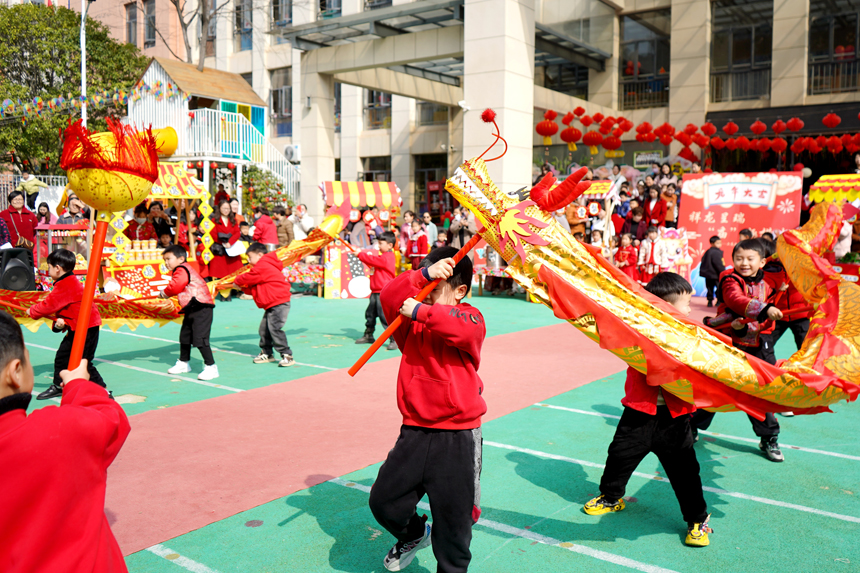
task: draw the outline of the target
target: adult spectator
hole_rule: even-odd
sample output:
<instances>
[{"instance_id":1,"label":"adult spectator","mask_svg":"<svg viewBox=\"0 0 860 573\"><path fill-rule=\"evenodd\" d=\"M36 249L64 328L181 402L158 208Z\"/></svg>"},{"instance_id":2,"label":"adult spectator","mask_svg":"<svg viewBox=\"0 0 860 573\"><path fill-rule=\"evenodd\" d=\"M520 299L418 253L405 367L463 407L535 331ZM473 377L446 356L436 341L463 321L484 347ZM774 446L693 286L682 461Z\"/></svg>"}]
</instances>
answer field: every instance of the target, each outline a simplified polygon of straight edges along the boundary
<instances>
[{"instance_id":1,"label":"adult spectator","mask_svg":"<svg viewBox=\"0 0 860 573\"><path fill-rule=\"evenodd\" d=\"M129 239L134 240L146 241L158 238L155 228L148 218L149 211L145 204L141 203L134 208L134 216L124 231L124 233Z\"/></svg>"},{"instance_id":2,"label":"adult spectator","mask_svg":"<svg viewBox=\"0 0 860 573\"><path fill-rule=\"evenodd\" d=\"M468 209L460 208L455 213L454 218L449 229L450 245L458 249L462 248L472 237L477 231L474 215ZM474 249L472 249L469 254L470 259L473 259L473 253Z\"/></svg>"},{"instance_id":3,"label":"adult spectator","mask_svg":"<svg viewBox=\"0 0 860 573\"><path fill-rule=\"evenodd\" d=\"M645 220L648 226L660 227L665 226L667 211L667 205L665 200L660 197L660 192L658 186L654 186L649 189L649 196L644 199L642 206L644 210Z\"/></svg>"},{"instance_id":4,"label":"adult spectator","mask_svg":"<svg viewBox=\"0 0 860 573\"><path fill-rule=\"evenodd\" d=\"M216 205L220 205L221 202L226 201L232 201L229 195L226 191L223 184L218 184L218 191L214 197L214 201Z\"/></svg>"},{"instance_id":5,"label":"adult spectator","mask_svg":"<svg viewBox=\"0 0 860 573\"><path fill-rule=\"evenodd\" d=\"M253 241L261 243L267 247L268 251L273 251L279 246L278 233L275 224L264 207L258 205L253 208L255 223L254 221Z\"/></svg>"},{"instance_id":6,"label":"adult spectator","mask_svg":"<svg viewBox=\"0 0 860 573\"><path fill-rule=\"evenodd\" d=\"M45 202L41 202L36 211L37 223L40 227L44 225L51 225L55 224L58 218L55 214L50 211L50 206Z\"/></svg>"},{"instance_id":7,"label":"adult spectator","mask_svg":"<svg viewBox=\"0 0 860 573\"><path fill-rule=\"evenodd\" d=\"M149 211L147 218L154 228L157 237L167 234L172 236L173 232L173 223L169 215L164 211L163 206L160 201L153 201L149 207Z\"/></svg>"},{"instance_id":8,"label":"adult spectator","mask_svg":"<svg viewBox=\"0 0 860 573\"><path fill-rule=\"evenodd\" d=\"M583 197L579 197L565 207L565 216L571 234L582 233L583 235L586 231L586 224L588 221L587 213L584 217L580 218L577 212L582 208L584 209L585 205L585 200Z\"/></svg>"},{"instance_id":9,"label":"adult spectator","mask_svg":"<svg viewBox=\"0 0 860 573\"><path fill-rule=\"evenodd\" d=\"M235 244L240 238L240 230L239 225L228 201L222 201L218 206L211 235L214 244L210 247L213 257L208 266L209 276L215 279L222 278L238 270L243 266L241 256L228 256L226 250ZM229 302L232 298L229 296L221 299Z\"/></svg>"},{"instance_id":10,"label":"adult spectator","mask_svg":"<svg viewBox=\"0 0 860 573\"><path fill-rule=\"evenodd\" d=\"M313 218L307 213L307 208L305 204L300 204L293 210L293 214L288 218L293 224L294 235L296 240L304 240L315 226Z\"/></svg>"},{"instance_id":11,"label":"adult spectator","mask_svg":"<svg viewBox=\"0 0 860 573\"><path fill-rule=\"evenodd\" d=\"M244 216L240 214L240 204L238 198L229 199L229 204L232 212L237 223L240 224L245 221ZM220 205L219 201L216 205Z\"/></svg>"},{"instance_id":12,"label":"adult spectator","mask_svg":"<svg viewBox=\"0 0 860 573\"><path fill-rule=\"evenodd\" d=\"M272 218L274 219L276 226L278 237L278 243L279 247L288 246L294 239L293 223L288 219L292 213L290 207L276 206L273 210Z\"/></svg>"},{"instance_id":13,"label":"adult spectator","mask_svg":"<svg viewBox=\"0 0 860 573\"><path fill-rule=\"evenodd\" d=\"M662 186L672 184L677 188L678 184L678 180L676 176L672 173L670 165L668 163L664 163L661 168L661 172L655 181L656 185L662 188Z\"/></svg>"},{"instance_id":14,"label":"adult spectator","mask_svg":"<svg viewBox=\"0 0 860 573\"><path fill-rule=\"evenodd\" d=\"M36 216L33 212L26 208L24 193L20 191L13 191L8 195L9 207L0 214L0 219L3 219L7 226L9 235L9 241L13 247L33 248L35 242L35 238L37 222Z\"/></svg>"},{"instance_id":15,"label":"adult spectator","mask_svg":"<svg viewBox=\"0 0 860 573\"><path fill-rule=\"evenodd\" d=\"M49 186L25 170L22 173L22 177L19 184L15 190L20 191L25 193L28 207L31 210L35 210L36 202L41 188L47 189Z\"/></svg>"},{"instance_id":16,"label":"adult spectator","mask_svg":"<svg viewBox=\"0 0 860 573\"><path fill-rule=\"evenodd\" d=\"M84 203L75 195L70 195L68 198L66 211L56 220L56 224L61 225L70 225L79 223L87 218L84 212Z\"/></svg>"}]
</instances>

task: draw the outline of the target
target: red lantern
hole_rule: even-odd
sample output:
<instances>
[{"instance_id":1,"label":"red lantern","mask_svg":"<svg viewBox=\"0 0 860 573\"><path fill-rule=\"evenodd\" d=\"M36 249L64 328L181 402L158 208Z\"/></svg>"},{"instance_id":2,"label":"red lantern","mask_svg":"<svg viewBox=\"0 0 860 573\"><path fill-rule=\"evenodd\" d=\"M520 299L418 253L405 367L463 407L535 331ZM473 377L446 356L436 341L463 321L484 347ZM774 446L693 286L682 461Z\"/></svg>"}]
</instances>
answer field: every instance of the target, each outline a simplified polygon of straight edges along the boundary
<instances>
[{"instance_id":1,"label":"red lantern","mask_svg":"<svg viewBox=\"0 0 860 573\"><path fill-rule=\"evenodd\" d=\"M673 139L672 135L663 133L665 134L660 135L659 139L661 143L662 144L667 146L671 144L673 140Z\"/></svg>"},{"instance_id":2,"label":"red lantern","mask_svg":"<svg viewBox=\"0 0 860 573\"><path fill-rule=\"evenodd\" d=\"M826 146L831 153L835 155L842 152L843 148L841 139L835 136L831 136L831 137L827 139Z\"/></svg>"},{"instance_id":3,"label":"red lantern","mask_svg":"<svg viewBox=\"0 0 860 573\"><path fill-rule=\"evenodd\" d=\"M757 144L757 148L760 152L764 153L768 152L771 148L772 143L770 139L765 137L758 140Z\"/></svg>"},{"instance_id":4,"label":"red lantern","mask_svg":"<svg viewBox=\"0 0 860 573\"><path fill-rule=\"evenodd\" d=\"M771 126L773 131L778 135L785 131L787 127L785 122L780 119L779 119Z\"/></svg>"},{"instance_id":5,"label":"red lantern","mask_svg":"<svg viewBox=\"0 0 860 573\"><path fill-rule=\"evenodd\" d=\"M227 165L228 169L232 170L235 169L236 165L233 163L228 163Z\"/></svg>"},{"instance_id":6,"label":"red lantern","mask_svg":"<svg viewBox=\"0 0 860 573\"><path fill-rule=\"evenodd\" d=\"M580 117L580 121L583 125L583 126L587 127L591 126L594 122L594 121L591 116L585 115L584 115Z\"/></svg>"},{"instance_id":7,"label":"red lantern","mask_svg":"<svg viewBox=\"0 0 860 573\"><path fill-rule=\"evenodd\" d=\"M726 146L726 142L725 142L718 136L710 138L710 146L717 150L721 150Z\"/></svg>"},{"instance_id":8,"label":"red lantern","mask_svg":"<svg viewBox=\"0 0 860 573\"><path fill-rule=\"evenodd\" d=\"M690 135L684 131L680 131L675 134L675 139L681 143L685 147L689 147L692 143L692 139Z\"/></svg>"},{"instance_id":9,"label":"red lantern","mask_svg":"<svg viewBox=\"0 0 860 573\"><path fill-rule=\"evenodd\" d=\"M841 117L836 114L831 112L824 116L822 122L827 128L832 129L836 128L841 122Z\"/></svg>"},{"instance_id":10,"label":"red lantern","mask_svg":"<svg viewBox=\"0 0 860 573\"><path fill-rule=\"evenodd\" d=\"M804 122L795 116L786 123L787 129L793 132L796 132L804 128Z\"/></svg>"},{"instance_id":11,"label":"red lantern","mask_svg":"<svg viewBox=\"0 0 860 573\"><path fill-rule=\"evenodd\" d=\"M623 156L623 152L616 151L621 147L622 143L618 137L614 136L610 136L603 139L603 146L607 151L605 155L608 157L618 157Z\"/></svg>"},{"instance_id":12,"label":"red lantern","mask_svg":"<svg viewBox=\"0 0 860 573\"><path fill-rule=\"evenodd\" d=\"M595 131L589 131L585 133L582 140L584 144L589 146L591 155L594 155L598 153L597 146L601 145L603 141L603 136L599 133Z\"/></svg>"},{"instance_id":13,"label":"red lantern","mask_svg":"<svg viewBox=\"0 0 860 573\"><path fill-rule=\"evenodd\" d=\"M254 191L254 187L252 186L250 187L249 188L249 192L253 193Z\"/></svg>"},{"instance_id":14,"label":"red lantern","mask_svg":"<svg viewBox=\"0 0 860 573\"><path fill-rule=\"evenodd\" d=\"M599 112L594 114L593 115L593 120L598 123L602 122L605 116L601 113Z\"/></svg>"},{"instance_id":15,"label":"red lantern","mask_svg":"<svg viewBox=\"0 0 860 573\"><path fill-rule=\"evenodd\" d=\"M819 147L823 149L824 148L826 147L828 138L822 135L821 135L817 137L816 136L815 141Z\"/></svg>"},{"instance_id":16,"label":"red lantern","mask_svg":"<svg viewBox=\"0 0 860 573\"><path fill-rule=\"evenodd\" d=\"M634 123L628 119L624 118L619 118L618 122L618 126L622 131L624 133L629 132L634 127Z\"/></svg>"},{"instance_id":17,"label":"red lantern","mask_svg":"<svg viewBox=\"0 0 860 573\"><path fill-rule=\"evenodd\" d=\"M552 110L547 110L544 115L544 120L538 123L536 127L536 132L543 137L543 145L548 146L552 144L551 137L558 132L558 126L553 120L558 114Z\"/></svg>"},{"instance_id":18,"label":"red lantern","mask_svg":"<svg viewBox=\"0 0 860 573\"><path fill-rule=\"evenodd\" d=\"M858 151L860 151L860 146L856 145L853 142L845 146L846 152L847 150L849 154L853 155Z\"/></svg>"},{"instance_id":19,"label":"red lantern","mask_svg":"<svg viewBox=\"0 0 860 573\"><path fill-rule=\"evenodd\" d=\"M732 136L739 131L739 127L734 122L730 121L723 126L723 130L727 135Z\"/></svg>"},{"instance_id":20,"label":"red lantern","mask_svg":"<svg viewBox=\"0 0 860 573\"><path fill-rule=\"evenodd\" d=\"M711 122L707 122L701 126L702 133L709 137L713 137L713 135L717 133L717 129Z\"/></svg>"},{"instance_id":21,"label":"red lantern","mask_svg":"<svg viewBox=\"0 0 860 573\"><path fill-rule=\"evenodd\" d=\"M607 135L611 132L614 125L614 120L611 118L606 118L600 123L599 130L603 135Z\"/></svg>"},{"instance_id":22,"label":"red lantern","mask_svg":"<svg viewBox=\"0 0 860 573\"><path fill-rule=\"evenodd\" d=\"M767 128L766 124L757 119L750 127L750 130L757 136L761 135Z\"/></svg>"},{"instance_id":23,"label":"red lantern","mask_svg":"<svg viewBox=\"0 0 860 573\"><path fill-rule=\"evenodd\" d=\"M567 145L570 152L576 151L576 142L578 142L582 136L582 133L577 129L569 126L561 132L560 137Z\"/></svg>"},{"instance_id":24,"label":"red lantern","mask_svg":"<svg viewBox=\"0 0 860 573\"><path fill-rule=\"evenodd\" d=\"M806 150L806 139L801 137L795 140L792 144L790 148L795 155L799 154Z\"/></svg>"},{"instance_id":25,"label":"red lantern","mask_svg":"<svg viewBox=\"0 0 860 573\"><path fill-rule=\"evenodd\" d=\"M787 142L784 138L776 137L771 142L771 149L776 153L780 154L786 151L787 147Z\"/></svg>"},{"instance_id":26,"label":"red lantern","mask_svg":"<svg viewBox=\"0 0 860 573\"><path fill-rule=\"evenodd\" d=\"M677 154L681 157L691 162L698 162L699 158L689 147L685 147Z\"/></svg>"},{"instance_id":27,"label":"red lantern","mask_svg":"<svg viewBox=\"0 0 860 573\"><path fill-rule=\"evenodd\" d=\"M822 150L822 146L818 143L816 139L810 138L806 138L806 149L812 154L819 154Z\"/></svg>"},{"instance_id":28,"label":"red lantern","mask_svg":"<svg viewBox=\"0 0 860 573\"><path fill-rule=\"evenodd\" d=\"M637 126L635 128L637 133L644 134L653 131L653 129L652 125L648 122L643 122Z\"/></svg>"},{"instance_id":29,"label":"red lantern","mask_svg":"<svg viewBox=\"0 0 860 573\"><path fill-rule=\"evenodd\" d=\"M847 148L849 145L853 145L853 138L850 134L846 134L841 137L841 142L842 140L843 147Z\"/></svg>"},{"instance_id":30,"label":"red lantern","mask_svg":"<svg viewBox=\"0 0 860 573\"><path fill-rule=\"evenodd\" d=\"M214 170L218 169L218 163L216 162L212 162L211 164L211 168Z\"/></svg>"},{"instance_id":31,"label":"red lantern","mask_svg":"<svg viewBox=\"0 0 860 573\"><path fill-rule=\"evenodd\" d=\"M793 170L796 171L801 171L803 170L805 166L801 163L797 163L793 166Z\"/></svg>"},{"instance_id":32,"label":"red lantern","mask_svg":"<svg viewBox=\"0 0 860 573\"><path fill-rule=\"evenodd\" d=\"M683 132L690 136L694 135L698 130L698 128L695 124L689 123L685 126Z\"/></svg>"},{"instance_id":33,"label":"red lantern","mask_svg":"<svg viewBox=\"0 0 860 573\"><path fill-rule=\"evenodd\" d=\"M656 139L657 135L653 132L642 134L645 141L649 143L653 143Z\"/></svg>"},{"instance_id":34,"label":"red lantern","mask_svg":"<svg viewBox=\"0 0 860 573\"><path fill-rule=\"evenodd\" d=\"M197 163L197 167L198 169L203 168L203 164L204 165L202 161L198 161Z\"/></svg>"},{"instance_id":35,"label":"red lantern","mask_svg":"<svg viewBox=\"0 0 860 573\"><path fill-rule=\"evenodd\" d=\"M563 117L562 122L563 125L569 126L570 124L575 118L574 114L570 112L569 112Z\"/></svg>"},{"instance_id":36,"label":"red lantern","mask_svg":"<svg viewBox=\"0 0 860 573\"><path fill-rule=\"evenodd\" d=\"M675 135L675 128L669 124L664 122L665 123L658 127L653 131L659 136L668 135L671 137Z\"/></svg>"},{"instance_id":37,"label":"red lantern","mask_svg":"<svg viewBox=\"0 0 860 573\"><path fill-rule=\"evenodd\" d=\"M702 149L706 148L710 143L710 138L706 136L701 134L697 134L697 135L693 137L694 143Z\"/></svg>"},{"instance_id":38,"label":"red lantern","mask_svg":"<svg viewBox=\"0 0 860 573\"><path fill-rule=\"evenodd\" d=\"M738 149L745 151L749 150L750 146L750 142L747 137L742 135L736 139L736 145Z\"/></svg>"},{"instance_id":39,"label":"red lantern","mask_svg":"<svg viewBox=\"0 0 860 573\"><path fill-rule=\"evenodd\" d=\"M573 112L575 116L580 117L584 115L586 110L582 107L580 106L576 108L575 108Z\"/></svg>"},{"instance_id":40,"label":"red lantern","mask_svg":"<svg viewBox=\"0 0 860 573\"><path fill-rule=\"evenodd\" d=\"M733 151L737 149L737 143L735 139L734 138L730 138L726 140L725 145L726 149L730 150L728 151Z\"/></svg>"},{"instance_id":41,"label":"red lantern","mask_svg":"<svg viewBox=\"0 0 860 573\"><path fill-rule=\"evenodd\" d=\"M622 137L624 133L624 130L619 127L616 127L616 128L612 130L612 134L617 137Z\"/></svg>"},{"instance_id":42,"label":"red lantern","mask_svg":"<svg viewBox=\"0 0 860 573\"><path fill-rule=\"evenodd\" d=\"M195 164L192 162L188 162L187 165L187 169L189 169L190 170L195 168Z\"/></svg>"}]
</instances>

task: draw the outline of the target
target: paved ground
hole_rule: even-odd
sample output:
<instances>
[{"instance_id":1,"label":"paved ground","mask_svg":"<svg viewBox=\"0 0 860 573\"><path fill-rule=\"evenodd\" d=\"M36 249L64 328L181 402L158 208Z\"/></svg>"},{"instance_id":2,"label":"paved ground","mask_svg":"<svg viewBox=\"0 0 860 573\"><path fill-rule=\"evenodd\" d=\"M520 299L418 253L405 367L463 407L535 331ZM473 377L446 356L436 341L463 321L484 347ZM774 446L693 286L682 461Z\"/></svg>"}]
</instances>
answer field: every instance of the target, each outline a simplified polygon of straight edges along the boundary
<instances>
[{"instance_id":1,"label":"paved ground","mask_svg":"<svg viewBox=\"0 0 860 573\"><path fill-rule=\"evenodd\" d=\"M110 471L106 510L132 572L377 572L393 539L378 527L367 507L367 491L397 434L399 419L394 400L394 381L400 353L382 352L353 380L344 372L366 347L353 345L363 326L364 301L328 301L305 296L294 300L287 331L299 367L251 364L260 312L246 300L218 305L212 337L221 374L214 387L198 384L194 376L174 377L163 373L177 358L178 325L101 334L99 368L132 417L132 435ZM745 415L721 414L697 448L715 531L711 547L697 550L683 546L684 525L672 492L655 457L647 457L628 486L628 507L624 512L595 518L582 514L581 505L595 494L623 396L623 364L540 307L517 299L485 297L471 299L485 314L489 331L481 369L490 410L484 424L483 515L473 534L473 571L775 571L854 571L860 560L855 534L860 524L860 455L854 446L860 419L857 404L837 404L834 414L780 419L786 463L776 465L762 458ZM58 336L45 329L25 335L36 366L37 391L47 385ZM436 571L432 550L426 549L408 571ZM776 349L781 357L791 353L791 343L785 338Z\"/></svg>"}]
</instances>

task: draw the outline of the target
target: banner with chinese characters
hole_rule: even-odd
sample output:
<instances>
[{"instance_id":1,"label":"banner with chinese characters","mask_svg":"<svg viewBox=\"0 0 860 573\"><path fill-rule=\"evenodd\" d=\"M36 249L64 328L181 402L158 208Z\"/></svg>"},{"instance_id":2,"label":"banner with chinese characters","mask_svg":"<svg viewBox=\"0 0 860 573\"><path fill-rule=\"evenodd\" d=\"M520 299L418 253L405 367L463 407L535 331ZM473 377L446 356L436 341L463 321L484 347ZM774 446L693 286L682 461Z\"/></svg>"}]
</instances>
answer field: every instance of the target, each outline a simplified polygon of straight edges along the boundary
<instances>
[{"instance_id":1,"label":"banner with chinese characters","mask_svg":"<svg viewBox=\"0 0 860 573\"><path fill-rule=\"evenodd\" d=\"M685 174L683 178L678 227L686 228L689 241L690 254L693 260L693 285L697 292L704 291L704 280L697 281L701 257L710 246L709 237L716 235L721 238L725 264L731 265L731 252L738 239L738 232L743 229L751 229L756 237L767 231L772 232L776 236L789 229L794 229L799 225L802 183L801 173L796 172L765 172L761 173L735 173ZM701 282L701 288L695 282Z\"/></svg>"}]
</instances>

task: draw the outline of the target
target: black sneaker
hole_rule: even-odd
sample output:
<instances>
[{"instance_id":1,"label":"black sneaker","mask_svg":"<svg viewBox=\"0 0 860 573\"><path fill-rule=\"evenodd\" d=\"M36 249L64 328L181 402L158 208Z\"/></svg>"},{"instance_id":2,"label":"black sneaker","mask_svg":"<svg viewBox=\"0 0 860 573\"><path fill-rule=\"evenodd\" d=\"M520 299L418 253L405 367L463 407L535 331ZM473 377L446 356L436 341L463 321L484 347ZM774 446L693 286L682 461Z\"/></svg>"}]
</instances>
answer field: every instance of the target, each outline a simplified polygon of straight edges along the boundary
<instances>
[{"instance_id":1,"label":"black sneaker","mask_svg":"<svg viewBox=\"0 0 860 573\"><path fill-rule=\"evenodd\" d=\"M48 389L41 393L37 396L37 400L44 400L53 398L62 395L63 391L59 386L52 384Z\"/></svg>"},{"instance_id":2,"label":"black sneaker","mask_svg":"<svg viewBox=\"0 0 860 573\"><path fill-rule=\"evenodd\" d=\"M355 341L355 344L372 344L375 340L372 335L366 334L365 335Z\"/></svg>"},{"instance_id":3,"label":"black sneaker","mask_svg":"<svg viewBox=\"0 0 860 573\"><path fill-rule=\"evenodd\" d=\"M398 347L394 339L391 339L387 346L387 350L398 350Z\"/></svg>"},{"instance_id":4,"label":"black sneaker","mask_svg":"<svg viewBox=\"0 0 860 573\"><path fill-rule=\"evenodd\" d=\"M707 303L707 307L709 308L713 307L713 303L710 299Z\"/></svg>"},{"instance_id":5,"label":"black sneaker","mask_svg":"<svg viewBox=\"0 0 860 573\"><path fill-rule=\"evenodd\" d=\"M397 542L393 548L388 553L384 559L384 565L387 570L392 571L400 571L407 567L415 557L419 550L428 547L431 543L431 524L425 522L424 529L424 534L421 538L408 542Z\"/></svg>"},{"instance_id":6,"label":"black sneaker","mask_svg":"<svg viewBox=\"0 0 860 573\"><path fill-rule=\"evenodd\" d=\"M762 438L759 447L769 460L776 462L784 462L784 457L778 445L778 436L772 436L768 438Z\"/></svg>"}]
</instances>

